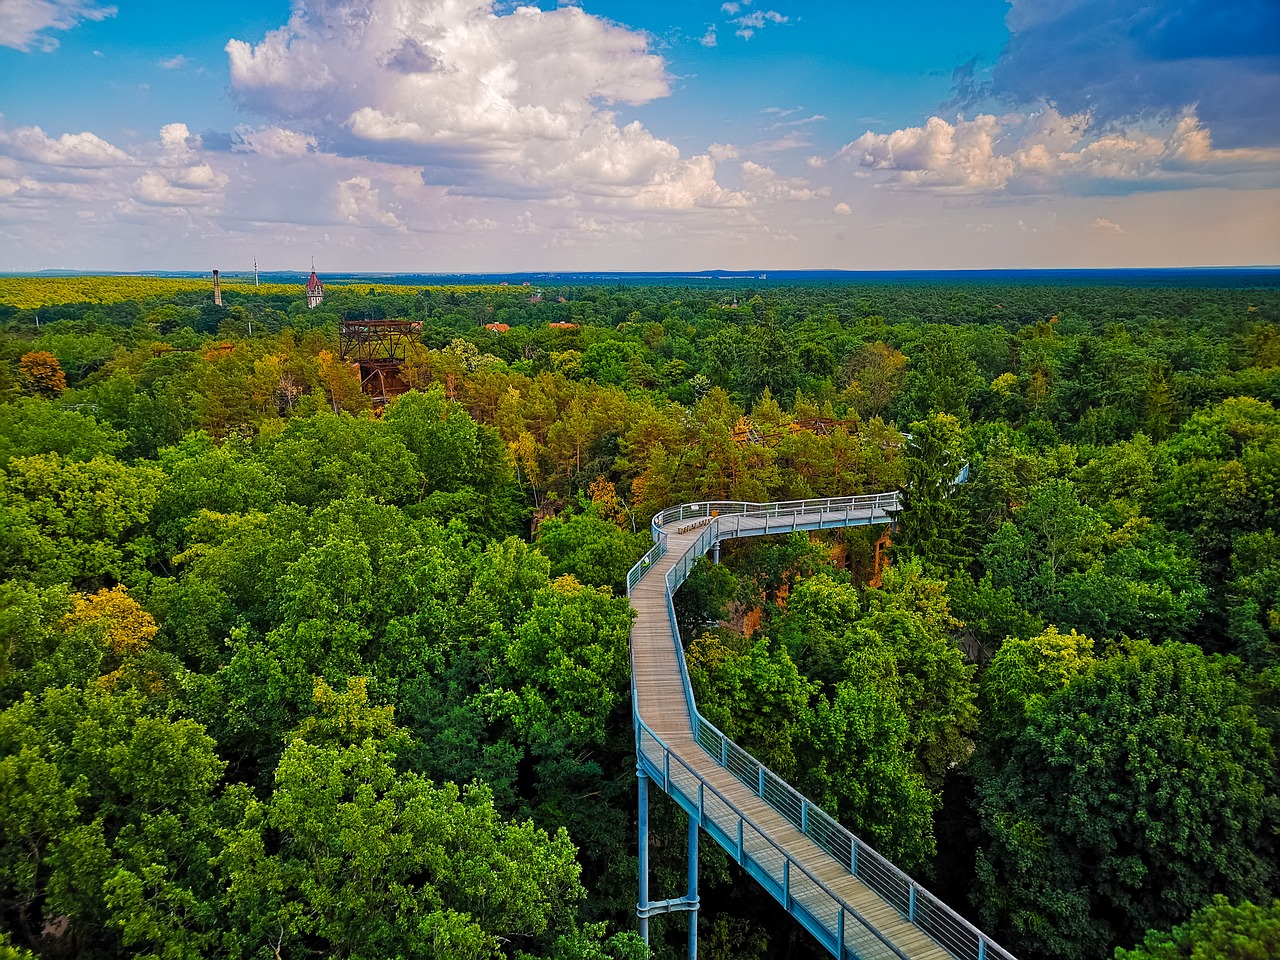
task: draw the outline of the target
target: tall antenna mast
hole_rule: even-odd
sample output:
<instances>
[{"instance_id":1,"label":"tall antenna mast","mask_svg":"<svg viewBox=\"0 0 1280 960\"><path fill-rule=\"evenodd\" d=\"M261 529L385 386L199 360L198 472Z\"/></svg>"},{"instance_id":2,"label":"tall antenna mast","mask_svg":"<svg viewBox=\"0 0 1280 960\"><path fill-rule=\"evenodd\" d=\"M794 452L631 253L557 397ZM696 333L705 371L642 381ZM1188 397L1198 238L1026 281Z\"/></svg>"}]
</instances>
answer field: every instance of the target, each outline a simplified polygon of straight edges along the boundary
<instances>
[{"instance_id":1,"label":"tall antenna mast","mask_svg":"<svg viewBox=\"0 0 1280 960\"><path fill-rule=\"evenodd\" d=\"M255 255L254 262L255 287L256 289L259 285L258 266Z\"/></svg>"}]
</instances>

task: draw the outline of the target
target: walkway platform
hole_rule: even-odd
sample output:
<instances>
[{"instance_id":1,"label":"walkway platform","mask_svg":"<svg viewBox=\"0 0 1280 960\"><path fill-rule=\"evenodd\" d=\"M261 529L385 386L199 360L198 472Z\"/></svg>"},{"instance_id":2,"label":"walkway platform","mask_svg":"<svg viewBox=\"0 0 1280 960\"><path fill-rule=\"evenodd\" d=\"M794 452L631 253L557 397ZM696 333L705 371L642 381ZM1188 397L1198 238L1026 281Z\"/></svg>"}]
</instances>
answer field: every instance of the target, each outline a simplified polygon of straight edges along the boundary
<instances>
[{"instance_id":1,"label":"walkway platform","mask_svg":"<svg viewBox=\"0 0 1280 960\"><path fill-rule=\"evenodd\" d=\"M654 521L655 545L628 578L629 595L637 614L631 637L638 768L666 792L838 959L1012 960L1011 955L820 810L697 714L674 618L672 597L696 560L723 539L891 522L901 507L898 493L871 496L772 504L714 503L682 505L663 512Z\"/></svg>"}]
</instances>

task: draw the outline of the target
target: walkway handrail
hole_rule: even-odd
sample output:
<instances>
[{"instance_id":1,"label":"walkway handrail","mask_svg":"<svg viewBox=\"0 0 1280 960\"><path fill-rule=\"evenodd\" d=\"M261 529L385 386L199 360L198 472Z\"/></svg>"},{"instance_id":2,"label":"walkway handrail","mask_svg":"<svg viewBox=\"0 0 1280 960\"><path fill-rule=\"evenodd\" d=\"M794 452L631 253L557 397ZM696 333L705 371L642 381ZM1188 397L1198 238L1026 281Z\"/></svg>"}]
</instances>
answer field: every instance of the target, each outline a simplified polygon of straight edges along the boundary
<instances>
[{"instance_id":1,"label":"walkway handrail","mask_svg":"<svg viewBox=\"0 0 1280 960\"><path fill-rule=\"evenodd\" d=\"M644 576L667 552L668 529L681 521L708 520L699 536L666 573L665 594L677 659L695 740L713 759L886 902L960 960L1013 960L1013 956L870 846L858 838L717 729L697 711L674 610L673 597L695 563L718 541L739 536L784 533L802 529L843 526L853 522L889 522L901 509L901 494L897 492L763 504L729 501L714 501L677 505L657 514L650 525L655 544L627 574L628 597ZM751 820L703 779L659 738L640 716L633 680L633 709L637 735L637 755L644 758L642 737L646 733L667 757L673 757L698 780L700 793L709 788L746 823ZM816 887L829 895L842 913L861 920L855 909L814 877ZM807 869L762 831L758 831L789 865L811 877ZM741 530L741 518L765 519L764 528ZM967 463L956 483L967 480ZM781 521L770 530L773 517ZM868 925L879 940L886 939ZM664 770L664 789L670 790Z\"/></svg>"},{"instance_id":2,"label":"walkway handrail","mask_svg":"<svg viewBox=\"0 0 1280 960\"><path fill-rule=\"evenodd\" d=\"M783 871L784 884L789 888L792 882L792 870L798 870L818 889L825 893L846 914L901 960L910 959L859 913L783 847L775 842L770 835L717 788L703 779L696 770L668 747L643 721L639 719L637 728L643 752L643 737L646 733L662 751L663 762L658 768L661 775L657 777L666 792L670 793L673 787L669 764L674 761L698 782L697 814L700 819L706 819L706 798L708 793L718 799L734 814L744 827L750 827L758 837L780 854L789 867ZM844 933L848 934L847 926L838 922ZM785 889L784 898L791 892Z\"/></svg>"}]
</instances>

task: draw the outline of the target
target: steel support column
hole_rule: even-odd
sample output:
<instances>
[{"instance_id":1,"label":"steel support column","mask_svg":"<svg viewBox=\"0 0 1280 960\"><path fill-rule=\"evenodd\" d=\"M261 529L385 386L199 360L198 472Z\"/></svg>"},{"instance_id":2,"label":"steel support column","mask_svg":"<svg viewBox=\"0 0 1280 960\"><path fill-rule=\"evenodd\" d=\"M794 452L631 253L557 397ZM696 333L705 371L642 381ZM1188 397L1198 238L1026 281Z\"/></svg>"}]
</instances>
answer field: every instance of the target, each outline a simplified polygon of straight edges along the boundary
<instances>
[{"instance_id":1,"label":"steel support column","mask_svg":"<svg viewBox=\"0 0 1280 960\"><path fill-rule=\"evenodd\" d=\"M688 937L688 960L697 960L697 931L699 911L698 876L699 821L691 815L689 819L688 836L688 890L687 899L690 913Z\"/></svg>"},{"instance_id":2,"label":"steel support column","mask_svg":"<svg viewBox=\"0 0 1280 960\"><path fill-rule=\"evenodd\" d=\"M649 891L648 887L649 867L648 845L649 837L648 810L648 776L641 767L637 767L639 821L638 826L639 892L637 910L639 921L639 933L647 947L649 941Z\"/></svg>"},{"instance_id":3,"label":"steel support column","mask_svg":"<svg viewBox=\"0 0 1280 960\"><path fill-rule=\"evenodd\" d=\"M686 897L655 901L649 900L649 855L648 788L650 777L638 767L639 809L638 842L639 875L637 913L639 920L639 932L645 943L649 945L649 918L661 914L687 911L690 915L688 938L688 960L697 960L697 926L699 903L697 874L698 870L699 821L697 817L690 816L688 830L688 887Z\"/></svg>"}]
</instances>

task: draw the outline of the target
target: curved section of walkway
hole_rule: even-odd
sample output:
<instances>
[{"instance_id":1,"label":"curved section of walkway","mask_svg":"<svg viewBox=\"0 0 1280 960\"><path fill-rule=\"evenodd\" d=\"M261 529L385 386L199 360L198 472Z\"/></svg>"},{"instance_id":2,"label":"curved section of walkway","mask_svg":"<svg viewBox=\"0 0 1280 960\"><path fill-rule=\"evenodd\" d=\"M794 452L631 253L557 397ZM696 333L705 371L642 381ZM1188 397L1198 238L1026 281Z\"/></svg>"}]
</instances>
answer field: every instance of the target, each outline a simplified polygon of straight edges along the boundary
<instances>
[{"instance_id":1,"label":"curved section of walkway","mask_svg":"<svg viewBox=\"0 0 1280 960\"><path fill-rule=\"evenodd\" d=\"M671 600L696 560L724 539L890 522L902 506L898 492L870 496L764 504L718 502L678 505L653 518L654 546L628 575L628 593L637 615L630 639L638 765L837 958L921 960L1012 960L1011 955L776 776L697 713Z\"/></svg>"}]
</instances>

